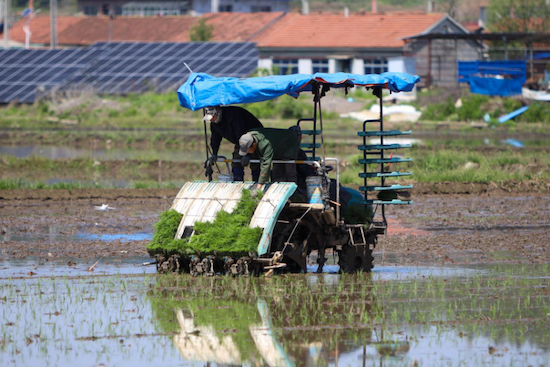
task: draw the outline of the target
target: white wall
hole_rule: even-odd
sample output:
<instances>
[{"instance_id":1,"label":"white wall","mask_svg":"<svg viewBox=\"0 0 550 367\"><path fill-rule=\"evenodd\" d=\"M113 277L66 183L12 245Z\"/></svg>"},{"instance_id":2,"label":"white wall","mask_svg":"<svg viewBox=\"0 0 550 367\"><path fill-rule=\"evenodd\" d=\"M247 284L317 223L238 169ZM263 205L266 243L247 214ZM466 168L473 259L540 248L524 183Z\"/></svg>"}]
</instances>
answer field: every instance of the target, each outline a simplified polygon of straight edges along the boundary
<instances>
[{"instance_id":1,"label":"white wall","mask_svg":"<svg viewBox=\"0 0 550 367\"><path fill-rule=\"evenodd\" d=\"M413 76L416 72L415 61L414 57L393 57L388 59L388 72L399 72L413 74Z\"/></svg>"},{"instance_id":2,"label":"white wall","mask_svg":"<svg viewBox=\"0 0 550 367\"><path fill-rule=\"evenodd\" d=\"M354 74L358 74L363 75L364 73L364 60L362 59L353 59L352 62L352 68L351 66L352 71L350 71Z\"/></svg>"},{"instance_id":3,"label":"white wall","mask_svg":"<svg viewBox=\"0 0 550 367\"><path fill-rule=\"evenodd\" d=\"M271 70L272 68L272 59L267 59L259 59L258 62L258 68L261 69L266 69Z\"/></svg>"},{"instance_id":4,"label":"white wall","mask_svg":"<svg viewBox=\"0 0 550 367\"><path fill-rule=\"evenodd\" d=\"M298 62L298 72L301 74L312 74L313 70L312 65L312 60L310 59L299 59Z\"/></svg>"},{"instance_id":5,"label":"white wall","mask_svg":"<svg viewBox=\"0 0 550 367\"><path fill-rule=\"evenodd\" d=\"M334 59L329 59L328 61L329 69L329 73L335 73L336 71L336 60Z\"/></svg>"}]
</instances>

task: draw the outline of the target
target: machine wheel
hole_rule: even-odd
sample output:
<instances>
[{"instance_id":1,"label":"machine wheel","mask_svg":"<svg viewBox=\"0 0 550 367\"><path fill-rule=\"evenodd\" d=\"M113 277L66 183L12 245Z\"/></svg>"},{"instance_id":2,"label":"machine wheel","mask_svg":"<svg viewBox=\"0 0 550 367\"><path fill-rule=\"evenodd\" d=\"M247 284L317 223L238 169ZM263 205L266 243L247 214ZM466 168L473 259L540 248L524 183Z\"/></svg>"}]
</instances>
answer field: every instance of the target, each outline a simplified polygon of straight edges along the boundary
<instances>
[{"instance_id":1,"label":"machine wheel","mask_svg":"<svg viewBox=\"0 0 550 367\"><path fill-rule=\"evenodd\" d=\"M181 273L183 269L182 269L181 265L182 261L181 256L177 255L173 255L168 258L161 255L156 255L157 263L157 271L160 273L170 273L172 272Z\"/></svg>"},{"instance_id":2,"label":"machine wheel","mask_svg":"<svg viewBox=\"0 0 550 367\"><path fill-rule=\"evenodd\" d=\"M347 244L343 248L338 254L339 256L339 260L340 272L347 273L353 273L361 271L366 272L370 272L373 267L373 261L372 250L369 246L365 245L356 245Z\"/></svg>"}]
</instances>

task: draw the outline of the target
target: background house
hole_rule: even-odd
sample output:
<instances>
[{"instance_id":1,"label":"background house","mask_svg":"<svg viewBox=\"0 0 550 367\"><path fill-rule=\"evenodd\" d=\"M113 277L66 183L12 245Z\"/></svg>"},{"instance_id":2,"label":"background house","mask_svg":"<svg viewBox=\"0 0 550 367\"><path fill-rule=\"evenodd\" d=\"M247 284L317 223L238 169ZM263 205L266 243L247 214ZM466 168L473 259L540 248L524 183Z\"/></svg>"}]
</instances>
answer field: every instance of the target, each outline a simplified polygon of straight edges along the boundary
<instances>
[{"instance_id":1,"label":"background house","mask_svg":"<svg viewBox=\"0 0 550 367\"><path fill-rule=\"evenodd\" d=\"M260 55L259 67L271 69L280 74L292 73L339 72L348 72L362 74L388 72L390 60L408 55L415 60L422 60L422 53L426 52L427 42L405 42L405 37L431 33L453 33L468 34L468 30L446 14L419 12L387 12L389 13L343 14L287 14L261 34L255 38ZM444 49L447 54L441 55L440 64L447 66L446 59L477 60L479 44L475 42L462 42L458 48ZM420 63L416 68L416 72L421 74L426 68L425 63ZM407 62L395 63L395 65L411 65ZM451 65L451 69L456 69L456 65Z\"/></svg>"},{"instance_id":2,"label":"background house","mask_svg":"<svg viewBox=\"0 0 550 367\"><path fill-rule=\"evenodd\" d=\"M430 35L472 35L468 30L446 14L425 12L401 12L338 14L330 13L305 14L280 12L234 13L221 12L207 14L199 18L191 16L139 17L64 17L58 17L58 44L62 47L83 47L99 42L121 42L125 41L144 42L190 42L189 32L202 18L213 30L210 41L221 42L254 42L259 53L258 67L280 74L294 73L337 72L347 72L360 74L381 73L387 71L403 71L420 75L422 79L420 86L436 85L457 86L457 61L481 60L484 44L471 38L438 39L432 40L425 38ZM50 18L46 16L37 16L30 21L31 45L40 47L47 46L50 40ZM25 38L23 19L12 28L11 39L24 44Z\"/></svg>"}]
</instances>

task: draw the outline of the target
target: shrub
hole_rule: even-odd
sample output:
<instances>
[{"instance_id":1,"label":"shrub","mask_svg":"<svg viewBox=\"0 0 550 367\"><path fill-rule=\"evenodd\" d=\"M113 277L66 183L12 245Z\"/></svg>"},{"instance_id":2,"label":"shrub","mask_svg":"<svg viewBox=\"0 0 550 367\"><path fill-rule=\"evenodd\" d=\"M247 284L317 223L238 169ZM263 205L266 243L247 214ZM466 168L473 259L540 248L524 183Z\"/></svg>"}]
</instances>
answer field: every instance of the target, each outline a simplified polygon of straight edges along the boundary
<instances>
[{"instance_id":1,"label":"shrub","mask_svg":"<svg viewBox=\"0 0 550 367\"><path fill-rule=\"evenodd\" d=\"M486 112L481 108L483 104L489 101L489 97L482 95L473 94L464 98L461 107L456 109L457 114L460 121L478 120L482 119Z\"/></svg>"},{"instance_id":2,"label":"shrub","mask_svg":"<svg viewBox=\"0 0 550 367\"><path fill-rule=\"evenodd\" d=\"M109 110L108 115L110 118L114 118L119 117L120 114L119 111L115 110Z\"/></svg>"},{"instance_id":3,"label":"shrub","mask_svg":"<svg viewBox=\"0 0 550 367\"><path fill-rule=\"evenodd\" d=\"M518 115L518 120L524 122L550 122L550 104L543 102L535 102L530 105L528 110L519 116Z\"/></svg>"},{"instance_id":4,"label":"shrub","mask_svg":"<svg viewBox=\"0 0 550 367\"><path fill-rule=\"evenodd\" d=\"M212 38L212 34L214 27L213 25L207 25L205 19L201 18L196 25L191 28L189 32L189 36L191 41L196 42L200 42L200 41L204 42L208 41Z\"/></svg>"},{"instance_id":5,"label":"shrub","mask_svg":"<svg viewBox=\"0 0 550 367\"><path fill-rule=\"evenodd\" d=\"M446 102L442 103L437 103L427 106L421 116L421 120L438 121L442 121L447 120L449 116L455 113L455 107L453 101L451 97L449 97Z\"/></svg>"}]
</instances>

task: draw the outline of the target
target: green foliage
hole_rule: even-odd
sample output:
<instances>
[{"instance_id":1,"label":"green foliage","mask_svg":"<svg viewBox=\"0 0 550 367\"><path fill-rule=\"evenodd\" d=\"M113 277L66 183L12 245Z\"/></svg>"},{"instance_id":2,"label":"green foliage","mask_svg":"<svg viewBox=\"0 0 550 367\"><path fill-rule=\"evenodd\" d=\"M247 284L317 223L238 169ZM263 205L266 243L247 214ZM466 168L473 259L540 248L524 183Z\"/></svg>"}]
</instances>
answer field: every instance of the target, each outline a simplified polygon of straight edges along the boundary
<instances>
[{"instance_id":1,"label":"green foliage","mask_svg":"<svg viewBox=\"0 0 550 367\"><path fill-rule=\"evenodd\" d=\"M0 190L30 189L60 189L69 190L73 189L94 188L98 187L93 183L69 182L61 182L52 184L48 184L41 182L32 182L19 179L12 180L8 179L0 179Z\"/></svg>"},{"instance_id":2,"label":"green foliage","mask_svg":"<svg viewBox=\"0 0 550 367\"><path fill-rule=\"evenodd\" d=\"M194 42L205 42L211 40L214 27L213 25L207 25L205 19L201 18L197 23L197 24L190 29L189 34L190 40Z\"/></svg>"},{"instance_id":3,"label":"green foliage","mask_svg":"<svg viewBox=\"0 0 550 367\"><path fill-rule=\"evenodd\" d=\"M114 118L120 116L120 112L117 110L109 110L108 115L109 117Z\"/></svg>"},{"instance_id":4,"label":"green foliage","mask_svg":"<svg viewBox=\"0 0 550 367\"><path fill-rule=\"evenodd\" d=\"M132 107L128 109L124 111L123 110L122 116L125 117L133 117L138 115L138 111L137 108L133 107Z\"/></svg>"},{"instance_id":5,"label":"green foliage","mask_svg":"<svg viewBox=\"0 0 550 367\"><path fill-rule=\"evenodd\" d=\"M494 32L547 33L550 26L550 4L545 0L493 0L489 2L488 13L489 29Z\"/></svg>"},{"instance_id":6,"label":"green foliage","mask_svg":"<svg viewBox=\"0 0 550 367\"><path fill-rule=\"evenodd\" d=\"M446 120L451 115L455 113L455 108L454 103L451 97L449 97L446 102L442 103L437 103L429 105L426 108L423 112L421 116L421 120L436 121L442 121Z\"/></svg>"},{"instance_id":7,"label":"green foliage","mask_svg":"<svg viewBox=\"0 0 550 367\"><path fill-rule=\"evenodd\" d=\"M530 105L528 110L516 118L522 122L541 122L550 123L550 104L546 102L535 102Z\"/></svg>"},{"instance_id":8,"label":"green foliage","mask_svg":"<svg viewBox=\"0 0 550 367\"><path fill-rule=\"evenodd\" d=\"M246 109L259 119L282 119L297 120L301 118L313 118L313 105L310 95L305 94L296 99L289 96L283 96L277 99L258 103L244 104L241 106ZM323 119L334 119L338 117L338 113L323 112Z\"/></svg>"},{"instance_id":9,"label":"green foliage","mask_svg":"<svg viewBox=\"0 0 550 367\"><path fill-rule=\"evenodd\" d=\"M421 116L421 120L436 121L446 121L450 120L457 121L462 121L481 120L487 111L482 106L490 100L488 96L473 94L471 94L462 98L462 107L456 108L453 100L450 96L446 101L447 102L431 104L426 107ZM505 109L510 108L515 105L515 102L505 102Z\"/></svg>"},{"instance_id":10,"label":"green foliage","mask_svg":"<svg viewBox=\"0 0 550 367\"><path fill-rule=\"evenodd\" d=\"M400 164L392 169L402 171L412 171L413 175L409 178L417 182L446 182L444 181L482 183L526 180L531 179L550 180L550 156L537 150L519 150L511 147L498 150L474 150L473 147L480 146L479 142L473 141L471 145L463 145L455 144L450 146L446 141L442 141L429 147L414 147L406 152L406 156L411 157L414 162L407 164ZM346 158L349 163L340 177L342 185L363 185L363 180L358 177L358 173L362 171L362 167L356 162L363 157L357 154ZM369 173L380 169L377 165L369 165ZM395 179L395 183L401 183L403 179Z\"/></svg>"},{"instance_id":11,"label":"green foliage","mask_svg":"<svg viewBox=\"0 0 550 367\"><path fill-rule=\"evenodd\" d=\"M182 215L172 210L162 213L161 218L155 227L155 234L152 241L147 247L150 254L165 253L169 255L176 253L188 255L193 254L209 254L213 253L222 254L228 253L235 254L247 254L255 251L262 233L262 228L252 228L248 226L262 195L252 198L249 190L243 190L241 199L232 213L221 210L217 214L213 223L207 222L196 222L194 228L195 234L189 239L174 240Z\"/></svg>"},{"instance_id":12,"label":"green foliage","mask_svg":"<svg viewBox=\"0 0 550 367\"><path fill-rule=\"evenodd\" d=\"M463 121L478 120L482 119L486 111L483 110L482 105L489 101L489 97L484 95L473 94L462 99L462 106L456 109L459 121Z\"/></svg>"}]
</instances>

